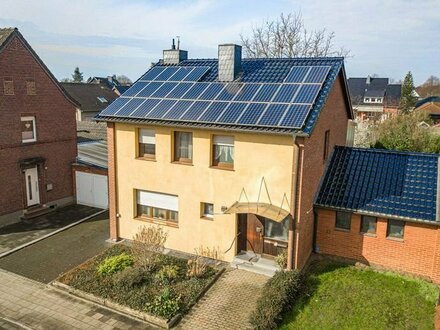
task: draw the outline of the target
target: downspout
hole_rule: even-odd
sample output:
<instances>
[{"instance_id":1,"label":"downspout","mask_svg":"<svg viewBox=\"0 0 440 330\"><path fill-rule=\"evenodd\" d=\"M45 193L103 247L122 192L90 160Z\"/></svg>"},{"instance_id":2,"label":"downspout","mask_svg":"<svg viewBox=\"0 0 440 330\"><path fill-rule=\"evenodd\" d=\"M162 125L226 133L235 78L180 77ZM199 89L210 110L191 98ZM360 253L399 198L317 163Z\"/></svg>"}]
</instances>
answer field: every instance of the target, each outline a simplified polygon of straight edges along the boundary
<instances>
[{"instance_id":1,"label":"downspout","mask_svg":"<svg viewBox=\"0 0 440 330\"><path fill-rule=\"evenodd\" d=\"M298 149L298 160L297 173L298 177L296 186L295 201L295 210L296 214L295 219L296 220L295 235L294 268L297 269L299 268L298 258L299 254L299 228L301 224L300 221L302 194L303 178L304 156L304 145L302 140L300 144L300 142L296 140L295 143Z\"/></svg>"}]
</instances>

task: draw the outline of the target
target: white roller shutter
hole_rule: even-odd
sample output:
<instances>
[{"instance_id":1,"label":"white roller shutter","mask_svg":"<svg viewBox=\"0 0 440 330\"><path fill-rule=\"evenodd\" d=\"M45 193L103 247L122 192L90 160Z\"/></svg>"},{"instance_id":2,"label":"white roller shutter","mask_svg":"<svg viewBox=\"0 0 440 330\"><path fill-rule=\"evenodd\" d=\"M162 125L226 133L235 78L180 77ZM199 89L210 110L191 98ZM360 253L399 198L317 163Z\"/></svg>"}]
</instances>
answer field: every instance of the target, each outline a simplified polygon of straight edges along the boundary
<instances>
[{"instance_id":1,"label":"white roller shutter","mask_svg":"<svg viewBox=\"0 0 440 330\"><path fill-rule=\"evenodd\" d=\"M173 195L164 194L145 191L137 190L137 203L146 206L154 207L164 209L175 211L178 211L178 197Z\"/></svg>"},{"instance_id":2,"label":"white roller shutter","mask_svg":"<svg viewBox=\"0 0 440 330\"><path fill-rule=\"evenodd\" d=\"M214 144L219 145L234 146L234 137L230 136L225 136L215 135L213 140Z\"/></svg>"},{"instance_id":3,"label":"white roller shutter","mask_svg":"<svg viewBox=\"0 0 440 330\"><path fill-rule=\"evenodd\" d=\"M155 138L155 131L151 129L139 129L139 143L151 144L155 144L156 143Z\"/></svg>"}]
</instances>

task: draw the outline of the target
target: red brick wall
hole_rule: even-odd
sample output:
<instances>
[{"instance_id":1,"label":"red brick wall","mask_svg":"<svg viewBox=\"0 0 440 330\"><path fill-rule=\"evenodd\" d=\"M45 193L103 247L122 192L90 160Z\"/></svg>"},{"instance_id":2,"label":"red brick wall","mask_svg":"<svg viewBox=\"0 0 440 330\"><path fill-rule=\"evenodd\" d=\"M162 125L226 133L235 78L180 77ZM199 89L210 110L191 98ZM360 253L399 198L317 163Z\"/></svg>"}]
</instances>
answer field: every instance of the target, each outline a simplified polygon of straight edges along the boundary
<instances>
[{"instance_id":1,"label":"red brick wall","mask_svg":"<svg viewBox=\"0 0 440 330\"><path fill-rule=\"evenodd\" d=\"M0 122L2 126L0 133L0 215L6 214L26 208L26 197L24 187L24 176L19 165L19 160L34 157L43 157L47 160L38 167L40 186L40 199L42 204L67 197L73 196L71 166L76 156L76 133L75 106L69 102L61 91L26 48L19 38L15 37L0 53ZM20 116L36 116L36 122L37 142L22 144ZM14 85L14 95L4 95L3 84L4 78L12 78ZM36 95L27 95L26 83L29 78L36 82ZM53 183L53 190L46 191L46 183Z\"/></svg>"},{"instance_id":2,"label":"red brick wall","mask_svg":"<svg viewBox=\"0 0 440 330\"><path fill-rule=\"evenodd\" d=\"M378 218L376 236L365 235L360 233L361 215L353 213L350 232L335 229L336 212L331 210L319 209L318 213L317 238L316 242L319 253L354 259L369 264L428 277L440 284L440 230L438 226L409 222L405 224L403 240L390 239L386 237L387 229L387 219Z\"/></svg>"},{"instance_id":3,"label":"red brick wall","mask_svg":"<svg viewBox=\"0 0 440 330\"><path fill-rule=\"evenodd\" d=\"M321 113L314 129L310 137L304 140L304 158L303 179L300 197L300 216L296 224L296 235L295 268L301 269L304 266L312 251L314 226L313 203L314 197L319 185L325 166L325 161L323 157L324 151L324 138L326 130L330 130L329 149L331 155L334 145L345 145L346 141L348 119L348 110L345 101L343 79L339 76L332 89L325 105Z\"/></svg>"}]
</instances>

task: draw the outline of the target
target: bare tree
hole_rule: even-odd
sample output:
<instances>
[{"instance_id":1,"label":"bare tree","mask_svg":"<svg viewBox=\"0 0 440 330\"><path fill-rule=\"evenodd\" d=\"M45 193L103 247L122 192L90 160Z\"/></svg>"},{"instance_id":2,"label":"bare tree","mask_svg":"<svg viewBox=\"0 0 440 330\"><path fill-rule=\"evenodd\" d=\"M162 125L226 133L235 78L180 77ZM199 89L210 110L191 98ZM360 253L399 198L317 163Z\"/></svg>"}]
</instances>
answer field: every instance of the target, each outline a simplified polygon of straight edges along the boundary
<instances>
[{"instance_id":1,"label":"bare tree","mask_svg":"<svg viewBox=\"0 0 440 330\"><path fill-rule=\"evenodd\" d=\"M132 84L132 80L125 75L119 75L115 78L123 85L130 85Z\"/></svg>"},{"instance_id":2,"label":"bare tree","mask_svg":"<svg viewBox=\"0 0 440 330\"><path fill-rule=\"evenodd\" d=\"M348 56L350 51L343 48L336 50L334 48L334 40L335 36L334 32L329 32L325 29L310 31L305 28L304 22L301 13L290 13L286 15L282 13L279 18L273 21L266 21L261 26L253 27L250 36L240 35L241 40L246 56L250 58L293 57L311 57L334 56Z\"/></svg>"}]
</instances>

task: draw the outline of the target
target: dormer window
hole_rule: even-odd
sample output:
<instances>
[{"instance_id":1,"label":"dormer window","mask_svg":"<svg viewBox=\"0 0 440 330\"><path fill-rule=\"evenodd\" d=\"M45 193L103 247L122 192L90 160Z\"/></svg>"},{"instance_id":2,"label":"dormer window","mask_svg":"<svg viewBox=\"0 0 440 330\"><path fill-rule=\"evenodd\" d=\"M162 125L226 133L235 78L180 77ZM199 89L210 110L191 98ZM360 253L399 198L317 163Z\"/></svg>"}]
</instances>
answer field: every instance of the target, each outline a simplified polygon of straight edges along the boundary
<instances>
[{"instance_id":1,"label":"dormer window","mask_svg":"<svg viewBox=\"0 0 440 330\"><path fill-rule=\"evenodd\" d=\"M370 98L366 98L368 97L364 98L364 103L369 103L370 102Z\"/></svg>"}]
</instances>

